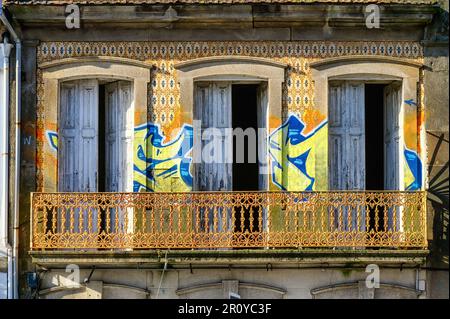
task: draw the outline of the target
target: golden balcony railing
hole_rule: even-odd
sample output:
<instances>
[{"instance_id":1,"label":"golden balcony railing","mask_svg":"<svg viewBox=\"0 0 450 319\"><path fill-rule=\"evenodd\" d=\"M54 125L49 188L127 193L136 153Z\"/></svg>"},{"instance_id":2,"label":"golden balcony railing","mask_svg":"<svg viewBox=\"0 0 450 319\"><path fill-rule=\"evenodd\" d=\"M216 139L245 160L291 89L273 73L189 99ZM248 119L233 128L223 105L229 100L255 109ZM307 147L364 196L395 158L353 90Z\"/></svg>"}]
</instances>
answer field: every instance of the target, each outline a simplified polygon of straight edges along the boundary
<instances>
[{"instance_id":1,"label":"golden balcony railing","mask_svg":"<svg viewBox=\"0 0 450 319\"><path fill-rule=\"evenodd\" d=\"M406 247L423 248L427 246L426 225L426 192L411 192L385 191L377 192L359 191L331 192L202 192L180 193L33 193L31 201L31 246L32 250L45 249L175 249L246 248L353 247L382 247L386 248Z\"/></svg>"}]
</instances>

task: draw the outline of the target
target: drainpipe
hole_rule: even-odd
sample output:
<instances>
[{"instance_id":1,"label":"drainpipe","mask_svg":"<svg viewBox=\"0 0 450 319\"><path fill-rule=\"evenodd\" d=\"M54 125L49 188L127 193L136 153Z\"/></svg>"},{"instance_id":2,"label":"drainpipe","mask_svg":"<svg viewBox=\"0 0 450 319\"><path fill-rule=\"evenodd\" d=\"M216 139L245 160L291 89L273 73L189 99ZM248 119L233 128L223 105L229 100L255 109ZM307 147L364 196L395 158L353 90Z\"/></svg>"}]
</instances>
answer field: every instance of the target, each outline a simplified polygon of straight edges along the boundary
<instances>
[{"instance_id":1,"label":"drainpipe","mask_svg":"<svg viewBox=\"0 0 450 319\"><path fill-rule=\"evenodd\" d=\"M13 289L11 296L16 299L19 299L18 284L18 267L19 229L19 188L20 166L20 156L21 152L20 143L20 133L21 111L21 42L17 34L5 16L2 8L0 6L0 19L4 24L15 43L15 60L16 71L15 106L15 153L14 184L14 204L13 225L13 229L14 237L13 235L12 264L12 281Z\"/></svg>"},{"instance_id":2,"label":"drainpipe","mask_svg":"<svg viewBox=\"0 0 450 319\"><path fill-rule=\"evenodd\" d=\"M1 106L3 106L0 110L0 118L1 122L0 127L1 130L0 135L0 171L2 178L0 182L0 214L2 218L1 222L2 226L0 242L2 246L6 248L6 252L8 264L7 277L7 298L11 299L13 295L12 264L12 248L8 239L9 200L8 195L9 173L9 169L8 165L9 161L9 145L8 147L9 133L8 131L9 123L9 58L12 45L8 43L8 40L5 36L2 48L3 60L3 85L2 89L3 93Z\"/></svg>"}]
</instances>

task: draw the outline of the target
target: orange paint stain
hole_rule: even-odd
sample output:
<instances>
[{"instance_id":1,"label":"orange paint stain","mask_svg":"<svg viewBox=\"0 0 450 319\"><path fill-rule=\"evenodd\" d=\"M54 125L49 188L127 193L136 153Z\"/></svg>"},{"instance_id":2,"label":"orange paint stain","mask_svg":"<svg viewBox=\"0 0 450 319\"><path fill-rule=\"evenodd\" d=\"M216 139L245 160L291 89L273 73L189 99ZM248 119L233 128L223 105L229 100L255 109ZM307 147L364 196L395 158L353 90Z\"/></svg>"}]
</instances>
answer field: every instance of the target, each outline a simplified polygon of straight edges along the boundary
<instances>
[{"instance_id":1,"label":"orange paint stain","mask_svg":"<svg viewBox=\"0 0 450 319\"><path fill-rule=\"evenodd\" d=\"M312 109L308 109L302 114L301 118L304 124L305 124L305 128L303 132L305 135L311 132L321 123L326 119L326 116L321 113L320 111Z\"/></svg>"},{"instance_id":2,"label":"orange paint stain","mask_svg":"<svg viewBox=\"0 0 450 319\"><path fill-rule=\"evenodd\" d=\"M416 113L406 113L404 117L404 128L403 126L404 142L406 147L411 150L417 150L418 140L418 134L417 127L418 129L417 118Z\"/></svg>"},{"instance_id":3,"label":"orange paint stain","mask_svg":"<svg viewBox=\"0 0 450 319\"><path fill-rule=\"evenodd\" d=\"M273 132L275 130L280 126L281 126L281 119L275 116L270 116L269 119L269 134Z\"/></svg>"}]
</instances>

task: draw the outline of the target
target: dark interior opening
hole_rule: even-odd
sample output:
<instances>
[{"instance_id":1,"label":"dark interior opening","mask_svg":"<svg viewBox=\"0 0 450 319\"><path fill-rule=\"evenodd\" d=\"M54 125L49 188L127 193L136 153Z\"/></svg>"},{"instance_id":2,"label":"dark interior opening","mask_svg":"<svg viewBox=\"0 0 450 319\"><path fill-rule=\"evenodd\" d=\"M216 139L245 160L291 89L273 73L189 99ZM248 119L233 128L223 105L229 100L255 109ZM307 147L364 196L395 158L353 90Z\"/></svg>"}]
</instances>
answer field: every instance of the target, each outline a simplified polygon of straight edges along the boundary
<instances>
[{"instance_id":1,"label":"dark interior opening","mask_svg":"<svg viewBox=\"0 0 450 319\"><path fill-rule=\"evenodd\" d=\"M232 123L233 129L240 128L245 131L248 128L253 128L256 133L258 132L257 109L257 93L258 85L250 84L237 84L232 86ZM233 178L233 191L254 191L259 189L259 169L257 156L258 152L258 143L255 145L249 145L249 138L245 138L245 158L244 163L237 163L237 152L236 137L233 138L233 166L232 170ZM258 225L258 206L250 207L244 207L240 206L236 208L236 218L235 231L257 231ZM256 151L256 161L249 163L249 146L251 152ZM253 211L253 227L250 227L250 212ZM242 212L244 214L245 222L243 226L240 221Z\"/></svg>"},{"instance_id":2,"label":"dark interior opening","mask_svg":"<svg viewBox=\"0 0 450 319\"><path fill-rule=\"evenodd\" d=\"M366 167L366 190L383 190L384 186L384 131L383 108L384 99L383 98L383 90L386 85L378 84L365 84L365 123Z\"/></svg>"},{"instance_id":3,"label":"dark interior opening","mask_svg":"<svg viewBox=\"0 0 450 319\"><path fill-rule=\"evenodd\" d=\"M106 114L105 85L101 84L100 83L98 95L99 99L98 104L99 107L98 114L98 176L97 186L99 192L103 192L107 191L106 188L106 160L105 152L106 148L105 146L106 140L105 128L107 115ZM106 231L106 216L107 212L103 209L100 209L99 213L101 222L100 223L99 232Z\"/></svg>"},{"instance_id":4,"label":"dark interior opening","mask_svg":"<svg viewBox=\"0 0 450 319\"><path fill-rule=\"evenodd\" d=\"M248 128L252 128L257 132L258 125L257 120L257 85L232 85L232 123L233 129L240 128L245 131ZM258 190L258 165L257 161L253 163L249 162L249 142L248 138L245 138L245 158L244 163L237 163L237 156L236 137L233 138L233 190L238 191L245 191ZM256 145L252 145L250 150L258 152L258 146L256 142Z\"/></svg>"},{"instance_id":5,"label":"dark interior opening","mask_svg":"<svg viewBox=\"0 0 450 319\"><path fill-rule=\"evenodd\" d=\"M366 190L384 190L384 116L383 112L384 96L384 89L385 85L381 84L365 84L365 146L366 184ZM370 229L377 231L381 231L384 224L384 207L372 207L370 210ZM377 210L379 220L377 229L375 229L375 215Z\"/></svg>"}]
</instances>

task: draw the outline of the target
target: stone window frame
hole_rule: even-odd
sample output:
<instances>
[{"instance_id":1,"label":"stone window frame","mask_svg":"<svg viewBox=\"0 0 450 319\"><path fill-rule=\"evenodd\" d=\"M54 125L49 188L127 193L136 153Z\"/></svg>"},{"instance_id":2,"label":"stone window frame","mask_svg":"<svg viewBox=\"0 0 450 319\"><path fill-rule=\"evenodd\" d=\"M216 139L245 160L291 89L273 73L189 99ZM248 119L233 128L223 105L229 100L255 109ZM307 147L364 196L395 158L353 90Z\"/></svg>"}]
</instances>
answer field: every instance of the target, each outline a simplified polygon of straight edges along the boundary
<instances>
[{"instance_id":1,"label":"stone window frame","mask_svg":"<svg viewBox=\"0 0 450 319\"><path fill-rule=\"evenodd\" d=\"M60 83L67 81L85 79L96 79L103 78L129 81L133 83L133 98L135 121L139 118L139 122L147 123L148 101L148 85L151 80L151 73L152 65L139 61L125 58L115 57L77 57L63 59L42 63L39 67L42 73L43 95L43 107L44 123L56 123L58 132L59 105L60 99ZM43 172L43 176L54 176L49 179L44 177L40 188L44 191L56 191L58 186L58 170L56 166L50 172L49 169ZM49 144L44 142L42 149L38 149L38 152L43 152L43 154L51 152ZM54 183L48 182L54 179Z\"/></svg>"},{"instance_id":2,"label":"stone window frame","mask_svg":"<svg viewBox=\"0 0 450 319\"><path fill-rule=\"evenodd\" d=\"M422 63L414 61L391 57L371 56L348 56L323 59L310 64L315 94L314 102L315 108L328 117L328 84L330 80L353 80L366 82L395 81L401 81L402 85L402 101L413 99L417 105L417 119L421 118L423 111L419 94L420 76L421 71L424 66ZM419 156L422 161L422 189L425 189L426 177L425 171L426 153L425 128L422 124L418 133L420 151ZM324 155L316 159L316 166L328 167L328 149ZM403 139L403 130L405 107L405 103L402 103L400 122L401 135ZM325 178L328 182L328 169L326 169L326 176ZM401 185L402 190L405 185Z\"/></svg>"},{"instance_id":3,"label":"stone window frame","mask_svg":"<svg viewBox=\"0 0 450 319\"><path fill-rule=\"evenodd\" d=\"M313 300L314 299L330 299L341 298L338 293L342 292L350 296L352 289L359 299L375 299L375 291L381 294L377 299L384 298L381 291L384 290L397 291L398 294L402 294L404 298L405 297L414 297L418 299L424 296L424 291L412 288L404 285L388 283L379 283L379 288L368 288L365 280L362 280L354 282L349 282L332 285L329 285L316 288L309 290Z\"/></svg>"},{"instance_id":4,"label":"stone window frame","mask_svg":"<svg viewBox=\"0 0 450 319\"><path fill-rule=\"evenodd\" d=\"M178 81L180 85L180 100L183 112L186 116L185 118L193 119L194 101L194 82L199 81L217 81L221 80L234 81L242 81L267 82L268 86L268 117L274 116L281 119L282 111L282 87L285 80L285 72L287 64L264 58L237 56L215 56L195 59L175 64Z\"/></svg>"},{"instance_id":5,"label":"stone window frame","mask_svg":"<svg viewBox=\"0 0 450 319\"><path fill-rule=\"evenodd\" d=\"M275 123L270 123L270 118L277 118L282 120L282 104L283 86L285 79L287 64L264 58L244 56L214 56L194 59L178 63L174 65L178 82L180 86L180 95L181 111L184 119L194 119L194 94L195 82L204 81L228 81L238 83L263 83L267 85L267 109L265 113L266 131L267 137L276 128ZM270 170L260 180L263 189L269 190L269 178ZM270 156L267 148L266 161L269 166Z\"/></svg>"}]
</instances>

